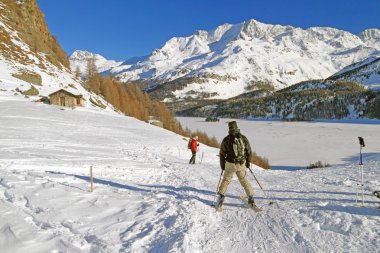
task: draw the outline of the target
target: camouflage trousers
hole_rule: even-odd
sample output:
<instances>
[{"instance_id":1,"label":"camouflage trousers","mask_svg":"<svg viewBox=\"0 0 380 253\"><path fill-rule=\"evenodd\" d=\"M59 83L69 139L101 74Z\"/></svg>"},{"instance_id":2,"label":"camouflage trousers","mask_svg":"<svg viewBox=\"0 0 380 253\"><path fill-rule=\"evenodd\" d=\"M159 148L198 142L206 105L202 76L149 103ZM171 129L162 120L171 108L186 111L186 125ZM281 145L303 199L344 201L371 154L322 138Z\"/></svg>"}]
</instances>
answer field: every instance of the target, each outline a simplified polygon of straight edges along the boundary
<instances>
[{"instance_id":1,"label":"camouflage trousers","mask_svg":"<svg viewBox=\"0 0 380 253\"><path fill-rule=\"evenodd\" d=\"M236 164L228 162L226 162L225 167L225 169L223 179L219 188L219 193L223 195L225 195L225 194L234 174L236 173L240 183L243 187L248 197L249 196L253 196L253 189L247 178L247 174L245 165L243 164Z\"/></svg>"}]
</instances>

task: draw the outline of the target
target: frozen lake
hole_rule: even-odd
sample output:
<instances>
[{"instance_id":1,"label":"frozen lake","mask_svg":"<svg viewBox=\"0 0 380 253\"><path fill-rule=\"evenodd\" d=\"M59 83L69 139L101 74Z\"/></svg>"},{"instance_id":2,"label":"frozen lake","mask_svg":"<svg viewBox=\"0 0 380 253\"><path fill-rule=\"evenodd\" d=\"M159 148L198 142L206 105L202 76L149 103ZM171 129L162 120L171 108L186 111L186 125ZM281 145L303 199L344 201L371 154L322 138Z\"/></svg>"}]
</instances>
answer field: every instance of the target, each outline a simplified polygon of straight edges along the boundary
<instances>
[{"instance_id":1,"label":"frozen lake","mask_svg":"<svg viewBox=\"0 0 380 253\"><path fill-rule=\"evenodd\" d=\"M298 122L266 121L236 120L241 131L250 141L253 149L259 155L267 157L274 168L291 169L304 167L319 160L331 164L343 164L356 162L358 159L359 149L358 136L362 136L365 140L366 146L363 150L364 157L376 155L380 157L380 121L355 121L342 123L337 121L323 122ZM195 130L205 131L210 136L215 136L220 142L228 133L228 127L227 123L232 119L222 119L218 122L205 122L205 118L183 117L176 118L181 122L182 126Z\"/></svg>"}]
</instances>

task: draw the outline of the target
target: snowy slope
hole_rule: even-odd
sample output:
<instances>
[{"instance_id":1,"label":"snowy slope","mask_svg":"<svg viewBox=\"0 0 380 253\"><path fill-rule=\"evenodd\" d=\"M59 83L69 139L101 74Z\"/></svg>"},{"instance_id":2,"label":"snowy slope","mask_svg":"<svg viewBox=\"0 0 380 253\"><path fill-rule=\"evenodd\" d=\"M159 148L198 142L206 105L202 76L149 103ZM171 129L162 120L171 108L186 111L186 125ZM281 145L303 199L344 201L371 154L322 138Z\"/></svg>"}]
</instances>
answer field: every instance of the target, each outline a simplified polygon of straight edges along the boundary
<instances>
[{"instance_id":1,"label":"snowy slope","mask_svg":"<svg viewBox=\"0 0 380 253\"><path fill-rule=\"evenodd\" d=\"M380 56L380 29L369 29L364 31L358 36L342 30L324 27L312 27L305 30L297 27L266 24L253 20L237 24L224 24L210 31L198 31L187 37L175 37L166 42L162 47L157 49L148 56L133 63L128 63L111 70L112 73L125 82L138 79L147 79L152 80L152 87L173 80L189 79L187 84L183 87L173 87L173 93L177 99L188 97L197 97L202 92L211 94L210 98L229 98L243 93L251 85L255 86L255 81L267 81L271 83L277 88L282 88L302 81L316 79L325 79L348 65L365 59L371 56Z\"/></svg>"},{"instance_id":2,"label":"snowy slope","mask_svg":"<svg viewBox=\"0 0 380 253\"><path fill-rule=\"evenodd\" d=\"M110 105L100 97L87 91L78 80L75 79L71 73L65 70L59 69L57 67L45 62L45 65L48 66L48 70L39 68L38 65L24 64L19 63L19 62L6 59L0 54L0 95L10 97L16 96L25 100L26 101L31 101L36 100L40 97L46 96L60 89L64 89L74 94L81 95L83 96L84 102L83 106L87 108L91 108L95 110L101 110L93 106L89 101L91 96L97 100L101 102L108 107L105 110L111 113L114 111ZM24 71L26 70L40 75L42 81L40 86L18 79L11 74L19 73L20 70ZM32 86L39 91L37 96L23 96L20 92L29 90Z\"/></svg>"},{"instance_id":3,"label":"snowy slope","mask_svg":"<svg viewBox=\"0 0 380 253\"><path fill-rule=\"evenodd\" d=\"M340 71L328 78L333 79L348 80L353 81L364 84L369 87L373 89L380 89L380 58L376 57L371 57L360 62L355 63L344 68Z\"/></svg>"},{"instance_id":4,"label":"snowy slope","mask_svg":"<svg viewBox=\"0 0 380 253\"><path fill-rule=\"evenodd\" d=\"M94 58L96 67L97 67L98 72L106 72L110 70L112 68L114 68L123 63L124 62L117 62L113 60L108 60L102 56L98 54L88 52L88 51L77 50L69 57L70 61L70 65L72 72L75 72L78 67L83 77L86 74L87 62L89 58Z\"/></svg>"},{"instance_id":5,"label":"snowy slope","mask_svg":"<svg viewBox=\"0 0 380 253\"><path fill-rule=\"evenodd\" d=\"M45 53L33 50L20 36L20 33L8 25L9 20L6 15L0 15L0 28L4 33L5 37L9 36L9 41L0 41L4 47L0 47L0 94L5 95L10 97L15 96L24 96L20 93L29 90L32 86L38 91L38 95L34 96L25 97L25 100L35 100L42 96L46 96L62 88L74 94L82 95L84 100L84 106L89 108L93 107L89 101L90 97L95 98L105 104L104 100L96 95L89 92L84 88L81 81L76 79L69 69L66 68L59 63L55 65L50 61ZM21 79L16 77L18 75L26 75L24 73L39 77L40 81L36 82ZM7 7L0 2L0 10ZM17 49L10 53L8 49ZM107 107L105 111L114 111ZM93 108L96 110L99 108Z\"/></svg>"},{"instance_id":6,"label":"snowy slope","mask_svg":"<svg viewBox=\"0 0 380 253\"><path fill-rule=\"evenodd\" d=\"M224 213L216 214L209 205L214 200L214 193L220 173L216 149L199 146L204 154L203 163L190 167L187 163L189 156L185 142L180 136L129 117L94 111L85 108L62 110L58 107L26 102L15 97L0 96L0 221L0 247L2 252L234 252L361 252L376 252L380 243L379 229L380 221L379 211L369 208L378 205L369 192L380 187L380 162L378 153L365 155L365 207L355 206L355 183L356 159L347 160L347 164L326 169L288 171L284 170L265 171L254 167L255 174L277 204L272 206L255 184L257 204L264 207L265 212L259 215L245 208L237 197L244 193L235 177L231 184L227 196ZM89 192L89 165L94 167L94 193ZM319 149L337 149L330 145L314 147L314 143L310 142L309 147ZM335 139L336 135L323 137L325 126L318 129L321 138ZM353 150L346 155L356 157L357 151ZM269 138L276 138L276 132L270 132Z\"/></svg>"},{"instance_id":7,"label":"snowy slope","mask_svg":"<svg viewBox=\"0 0 380 253\"><path fill-rule=\"evenodd\" d=\"M0 66L1 70L0 75L0 94L10 96L23 96L18 91L28 91L32 86L38 90L39 94L36 96L29 96L29 98L25 98L25 100L35 100L42 96L46 96L58 90L63 88L74 94L82 95L84 99L84 106L91 106L88 102L90 96L97 96L89 93L78 81L74 79L71 73L59 69L52 65L49 66L49 72L39 68L37 65L26 65L13 61L5 59L0 55ZM12 76L12 74L19 73L20 70L24 71L27 70L37 74L41 76L42 81L41 85L35 85Z\"/></svg>"}]
</instances>

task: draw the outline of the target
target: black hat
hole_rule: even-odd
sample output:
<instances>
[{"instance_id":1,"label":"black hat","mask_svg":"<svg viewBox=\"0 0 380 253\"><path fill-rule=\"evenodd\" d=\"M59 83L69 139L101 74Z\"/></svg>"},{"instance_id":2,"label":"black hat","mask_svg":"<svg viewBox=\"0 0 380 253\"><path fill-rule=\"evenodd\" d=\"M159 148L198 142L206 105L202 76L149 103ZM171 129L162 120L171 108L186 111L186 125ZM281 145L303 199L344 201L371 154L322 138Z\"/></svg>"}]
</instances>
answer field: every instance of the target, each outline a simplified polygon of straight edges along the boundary
<instances>
[{"instance_id":1,"label":"black hat","mask_svg":"<svg viewBox=\"0 0 380 253\"><path fill-rule=\"evenodd\" d=\"M237 125L237 122L236 121L232 121L228 123L229 130L229 134L236 134L240 132L240 130Z\"/></svg>"}]
</instances>

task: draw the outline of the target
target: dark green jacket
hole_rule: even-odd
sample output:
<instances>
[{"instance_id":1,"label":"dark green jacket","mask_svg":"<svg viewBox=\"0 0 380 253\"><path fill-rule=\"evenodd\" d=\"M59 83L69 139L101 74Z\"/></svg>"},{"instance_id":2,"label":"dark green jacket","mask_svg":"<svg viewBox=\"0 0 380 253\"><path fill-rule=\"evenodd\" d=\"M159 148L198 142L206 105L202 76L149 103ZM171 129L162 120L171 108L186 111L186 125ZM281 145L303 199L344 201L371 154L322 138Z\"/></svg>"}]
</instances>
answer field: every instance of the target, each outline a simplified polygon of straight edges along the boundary
<instances>
[{"instance_id":1,"label":"dark green jacket","mask_svg":"<svg viewBox=\"0 0 380 253\"><path fill-rule=\"evenodd\" d=\"M220 154L220 163L221 169L223 169L224 171L226 161L231 162L235 162L233 160L235 156L234 154L233 147L233 141L235 137L234 135L228 135L222 140L219 156ZM250 144L247 138L243 135L239 133L238 132L237 137L241 136L243 140L245 147L245 153L246 163L245 161L246 167L250 167L249 166L251 160L252 152Z\"/></svg>"}]
</instances>

